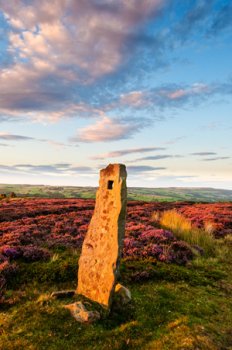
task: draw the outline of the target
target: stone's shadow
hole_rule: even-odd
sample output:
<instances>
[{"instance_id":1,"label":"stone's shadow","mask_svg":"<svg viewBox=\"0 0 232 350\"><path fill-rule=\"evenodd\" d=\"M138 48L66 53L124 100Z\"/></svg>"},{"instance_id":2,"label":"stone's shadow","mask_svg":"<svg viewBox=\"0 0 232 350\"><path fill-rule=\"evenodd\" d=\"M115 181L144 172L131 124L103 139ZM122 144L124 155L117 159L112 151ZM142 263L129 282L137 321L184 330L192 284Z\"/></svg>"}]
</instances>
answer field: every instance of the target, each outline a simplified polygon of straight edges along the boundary
<instances>
[{"instance_id":1,"label":"stone's shadow","mask_svg":"<svg viewBox=\"0 0 232 350\"><path fill-rule=\"evenodd\" d=\"M110 313L101 319L99 322L104 328L104 329L111 330L121 325L134 320L135 318L135 308L133 304L131 303L126 305L126 307L124 306L119 307L117 304L113 303L111 309Z\"/></svg>"},{"instance_id":2,"label":"stone's shadow","mask_svg":"<svg viewBox=\"0 0 232 350\"><path fill-rule=\"evenodd\" d=\"M55 299L64 300L63 307L70 311L71 315L80 323L92 323L97 321L100 319L104 319L121 320L120 322L127 321L128 312L125 315L124 311L127 310L128 311L128 307L131 303L131 294L129 290L121 284L118 283L115 287L114 292L112 297L112 301L111 308L108 308L104 305L102 305L82 295L76 293L75 290L64 290L56 291L51 293L48 299ZM69 301L69 303L66 302Z\"/></svg>"}]
</instances>

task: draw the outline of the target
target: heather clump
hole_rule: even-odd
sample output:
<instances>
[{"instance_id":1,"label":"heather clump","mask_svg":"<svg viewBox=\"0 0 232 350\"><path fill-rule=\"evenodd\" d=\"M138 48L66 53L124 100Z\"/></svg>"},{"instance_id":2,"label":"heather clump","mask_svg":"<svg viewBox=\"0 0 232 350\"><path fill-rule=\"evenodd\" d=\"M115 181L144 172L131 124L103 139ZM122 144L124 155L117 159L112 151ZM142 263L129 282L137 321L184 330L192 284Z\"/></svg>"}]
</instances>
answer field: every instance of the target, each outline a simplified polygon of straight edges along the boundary
<instances>
[{"instance_id":1,"label":"heather clump","mask_svg":"<svg viewBox=\"0 0 232 350\"><path fill-rule=\"evenodd\" d=\"M1 256L10 261L20 259L26 262L43 261L47 260L50 258L50 254L48 250L35 246L31 245L25 246L14 246L6 245L2 247L1 246L0 253L1 253L0 258L1 260Z\"/></svg>"},{"instance_id":2,"label":"heather clump","mask_svg":"<svg viewBox=\"0 0 232 350\"><path fill-rule=\"evenodd\" d=\"M123 255L124 257L129 256L140 256L141 250L141 244L133 237L126 237L124 240Z\"/></svg>"},{"instance_id":3,"label":"heather clump","mask_svg":"<svg viewBox=\"0 0 232 350\"><path fill-rule=\"evenodd\" d=\"M19 246L12 246L6 245L1 248L1 251L2 255L10 259L11 260L15 260L23 256L23 251L21 247Z\"/></svg>"},{"instance_id":4,"label":"heather clump","mask_svg":"<svg viewBox=\"0 0 232 350\"><path fill-rule=\"evenodd\" d=\"M43 261L47 260L50 258L51 254L47 250L33 246L28 246L23 248L23 255L22 257L25 262Z\"/></svg>"},{"instance_id":5,"label":"heather clump","mask_svg":"<svg viewBox=\"0 0 232 350\"><path fill-rule=\"evenodd\" d=\"M161 245L156 244L152 243L148 243L148 244L143 247L145 248L141 251L141 255L144 257L153 257L158 259L156 260L161 260L160 257L163 253L163 246Z\"/></svg>"},{"instance_id":6,"label":"heather clump","mask_svg":"<svg viewBox=\"0 0 232 350\"><path fill-rule=\"evenodd\" d=\"M185 264L193 258L193 253L191 247L186 243L182 241L177 241L176 237L170 231L162 229L157 229L149 225L144 227L140 234L140 232L136 231L136 237L131 234L124 239L124 243L123 256L133 259L139 258L144 259L151 257L156 259L159 261L169 263Z\"/></svg>"},{"instance_id":7,"label":"heather clump","mask_svg":"<svg viewBox=\"0 0 232 350\"><path fill-rule=\"evenodd\" d=\"M146 227L148 228L138 237L139 240L144 241L149 241L159 243L168 243L174 240L175 238L172 232L162 229L154 229L151 225L150 227Z\"/></svg>"},{"instance_id":8,"label":"heather clump","mask_svg":"<svg viewBox=\"0 0 232 350\"><path fill-rule=\"evenodd\" d=\"M186 264L188 261L193 259L194 255L190 245L185 242L181 241L176 241L171 244L169 254L169 261L172 262L182 265Z\"/></svg>"}]
</instances>

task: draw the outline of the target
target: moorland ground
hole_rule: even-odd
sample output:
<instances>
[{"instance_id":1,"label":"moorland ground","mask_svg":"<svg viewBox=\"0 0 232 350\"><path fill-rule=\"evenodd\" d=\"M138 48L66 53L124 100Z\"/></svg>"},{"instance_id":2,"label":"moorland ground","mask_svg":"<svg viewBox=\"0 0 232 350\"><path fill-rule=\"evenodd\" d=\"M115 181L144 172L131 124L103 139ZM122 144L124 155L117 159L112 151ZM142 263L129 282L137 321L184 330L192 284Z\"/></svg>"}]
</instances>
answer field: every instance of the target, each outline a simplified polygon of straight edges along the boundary
<instances>
[{"instance_id":1,"label":"moorland ground","mask_svg":"<svg viewBox=\"0 0 232 350\"><path fill-rule=\"evenodd\" d=\"M0 200L0 284L1 288L0 319L0 348L8 350L13 349L30 349L34 350L47 349L169 349L204 349L227 350L232 349L232 282L231 258L232 203L192 204L187 202L169 203L128 202L126 231L121 268L120 282L131 290L132 300L127 307L114 304L110 315L91 325L78 324L62 306L72 299L55 300L50 297L51 292L63 289L75 289L77 282L78 259L80 255L81 247L94 207L94 201L81 199L30 199L17 198Z\"/></svg>"}]
</instances>

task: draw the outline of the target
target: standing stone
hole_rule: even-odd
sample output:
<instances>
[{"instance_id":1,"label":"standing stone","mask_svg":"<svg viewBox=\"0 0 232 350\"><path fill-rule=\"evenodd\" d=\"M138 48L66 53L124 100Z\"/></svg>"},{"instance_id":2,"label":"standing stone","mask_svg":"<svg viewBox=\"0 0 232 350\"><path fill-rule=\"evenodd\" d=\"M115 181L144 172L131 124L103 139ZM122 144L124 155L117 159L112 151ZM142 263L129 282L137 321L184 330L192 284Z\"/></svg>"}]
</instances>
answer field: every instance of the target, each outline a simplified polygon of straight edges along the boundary
<instances>
[{"instance_id":1,"label":"standing stone","mask_svg":"<svg viewBox=\"0 0 232 350\"><path fill-rule=\"evenodd\" d=\"M83 295L109 309L111 305L113 295L119 272L119 266L123 243L125 227L126 203L127 199L126 178L127 174L125 165L121 164L110 164L104 169L100 171L100 177L99 188L96 195L96 200L95 209L82 248L81 256L79 260L78 281L77 293Z\"/></svg>"}]
</instances>

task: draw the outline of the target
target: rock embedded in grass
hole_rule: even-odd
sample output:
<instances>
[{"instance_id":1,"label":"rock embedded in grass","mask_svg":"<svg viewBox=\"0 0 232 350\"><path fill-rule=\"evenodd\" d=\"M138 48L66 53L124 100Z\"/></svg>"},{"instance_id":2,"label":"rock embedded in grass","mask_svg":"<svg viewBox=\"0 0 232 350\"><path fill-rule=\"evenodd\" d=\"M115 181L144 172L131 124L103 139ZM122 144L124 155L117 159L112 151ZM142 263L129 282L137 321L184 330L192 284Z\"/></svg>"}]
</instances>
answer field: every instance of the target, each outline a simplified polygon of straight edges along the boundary
<instances>
[{"instance_id":1,"label":"rock embedded in grass","mask_svg":"<svg viewBox=\"0 0 232 350\"><path fill-rule=\"evenodd\" d=\"M115 298L119 301L121 305L125 305L129 303L131 300L131 293L129 289L122 285L123 284L118 283L115 287L115 290L114 294Z\"/></svg>"},{"instance_id":2,"label":"rock embedded in grass","mask_svg":"<svg viewBox=\"0 0 232 350\"><path fill-rule=\"evenodd\" d=\"M76 320L77 321L81 323L92 323L100 319L101 316L99 312L97 311L88 311L85 306L81 301L80 301L70 304L62 306L67 309L71 312L71 314Z\"/></svg>"}]
</instances>

